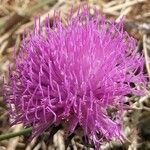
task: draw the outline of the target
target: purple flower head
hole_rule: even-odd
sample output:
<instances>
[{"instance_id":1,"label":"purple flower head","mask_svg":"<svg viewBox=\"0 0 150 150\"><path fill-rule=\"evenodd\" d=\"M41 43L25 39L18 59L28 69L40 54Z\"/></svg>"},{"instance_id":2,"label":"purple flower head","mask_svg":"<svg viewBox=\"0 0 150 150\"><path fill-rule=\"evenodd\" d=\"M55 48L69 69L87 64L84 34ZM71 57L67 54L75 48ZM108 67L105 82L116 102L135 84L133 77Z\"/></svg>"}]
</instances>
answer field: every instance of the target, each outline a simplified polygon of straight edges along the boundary
<instances>
[{"instance_id":1,"label":"purple flower head","mask_svg":"<svg viewBox=\"0 0 150 150\"><path fill-rule=\"evenodd\" d=\"M144 58L136 52L136 43L135 39L129 36L123 29L123 22L117 23L107 20L96 12L92 17L89 13L89 10L85 9L74 17L73 16L69 18L67 24L63 24L60 19L55 19L52 27L51 27L47 18L44 25L36 26L34 32L30 33L30 35L23 39L20 50L21 51L16 61L16 67L15 71L11 71L9 83L7 85L6 98L9 108L11 120L14 124L18 123L22 123L26 126L32 126L33 128L32 137L38 136L52 125L58 126L58 125L62 124L66 133L66 137L73 133L78 125L83 130L83 134L88 138L89 142L93 142L97 149L103 139L110 140L114 139L123 140L124 136L122 132L122 123L121 114L125 107L125 96L128 94L140 95L144 93L140 86L145 86L146 82L143 73ZM116 113L112 117L110 113L114 108Z\"/></svg>"}]
</instances>

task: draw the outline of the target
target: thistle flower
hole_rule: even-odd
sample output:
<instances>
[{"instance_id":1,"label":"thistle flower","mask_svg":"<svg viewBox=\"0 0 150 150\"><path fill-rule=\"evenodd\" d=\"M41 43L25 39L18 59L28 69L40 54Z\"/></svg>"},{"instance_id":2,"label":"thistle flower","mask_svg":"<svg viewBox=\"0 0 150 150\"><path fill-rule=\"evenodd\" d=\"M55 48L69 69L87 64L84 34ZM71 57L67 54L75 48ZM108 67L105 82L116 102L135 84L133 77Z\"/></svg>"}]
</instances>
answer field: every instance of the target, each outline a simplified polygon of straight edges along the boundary
<instances>
[{"instance_id":1,"label":"thistle flower","mask_svg":"<svg viewBox=\"0 0 150 150\"><path fill-rule=\"evenodd\" d=\"M32 126L33 128L32 137L39 136L45 130L53 125L57 126L61 124L66 132L66 137L75 132L77 125L83 130L83 134L87 137L90 143L95 143L97 150L103 139L109 140L116 139L122 141L124 137L122 130L122 121L121 117L122 113L125 108L125 96L128 94L140 95L145 92L140 87L145 85L146 82L143 73L144 58L136 52L136 40L128 35L123 29L123 22L116 23L108 20L96 13L91 17L88 10L84 10L74 17L70 17L67 24L63 24L60 19L55 19L53 27L50 26L47 18L44 25L39 25L38 30L36 24L34 31L30 35L23 39L20 50L19 56L17 57L15 70L10 72L10 79L7 87L5 99L8 104L11 118L13 124L22 123L26 126ZM116 112L112 118L109 112L114 108Z\"/></svg>"}]
</instances>

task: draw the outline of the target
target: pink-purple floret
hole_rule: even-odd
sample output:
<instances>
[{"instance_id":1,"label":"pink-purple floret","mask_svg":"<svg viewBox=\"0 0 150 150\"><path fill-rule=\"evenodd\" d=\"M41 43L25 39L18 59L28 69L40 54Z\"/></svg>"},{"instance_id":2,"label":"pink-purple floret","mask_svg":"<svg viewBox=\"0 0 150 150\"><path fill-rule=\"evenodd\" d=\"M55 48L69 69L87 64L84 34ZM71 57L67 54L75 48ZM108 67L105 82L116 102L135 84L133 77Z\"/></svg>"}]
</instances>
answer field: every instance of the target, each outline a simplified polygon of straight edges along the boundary
<instances>
[{"instance_id":1,"label":"pink-purple floret","mask_svg":"<svg viewBox=\"0 0 150 150\"><path fill-rule=\"evenodd\" d=\"M146 83L145 76L143 75L144 59L136 50L136 40L128 35L123 29L123 21L116 23L113 21L109 21L97 13L95 13L92 17L86 9L75 17L70 17L70 20L64 25L60 19L54 20L53 27L50 27L49 20L46 19L45 23L38 28L36 27L32 33L23 39L20 50L20 53L16 61L16 69L10 73L10 79L6 89L6 100L10 109L10 116L13 123L22 123L26 126L32 126L33 128L32 137L38 136L52 125L65 125L66 137L73 133L77 125L78 125L82 128L84 135L98 147L102 140L103 139L109 140L116 139L122 141L124 137L122 130L122 113L125 108L125 96L129 94L142 95L144 91L141 86L145 87ZM114 120L108 114L108 109L115 108L117 112Z\"/></svg>"}]
</instances>

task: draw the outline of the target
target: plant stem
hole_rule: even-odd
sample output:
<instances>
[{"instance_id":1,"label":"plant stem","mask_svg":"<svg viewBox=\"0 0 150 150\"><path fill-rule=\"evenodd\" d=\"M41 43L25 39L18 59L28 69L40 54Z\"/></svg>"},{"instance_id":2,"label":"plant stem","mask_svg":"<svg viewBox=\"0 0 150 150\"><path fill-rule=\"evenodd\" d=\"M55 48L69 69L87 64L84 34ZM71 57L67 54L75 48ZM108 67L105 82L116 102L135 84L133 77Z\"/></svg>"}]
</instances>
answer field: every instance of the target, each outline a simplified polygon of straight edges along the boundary
<instances>
[{"instance_id":1,"label":"plant stem","mask_svg":"<svg viewBox=\"0 0 150 150\"><path fill-rule=\"evenodd\" d=\"M19 136L24 135L26 135L32 132L32 128L28 128L24 129L18 132L10 133L0 135L0 141L8 139Z\"/></svg>"}]
</instances>

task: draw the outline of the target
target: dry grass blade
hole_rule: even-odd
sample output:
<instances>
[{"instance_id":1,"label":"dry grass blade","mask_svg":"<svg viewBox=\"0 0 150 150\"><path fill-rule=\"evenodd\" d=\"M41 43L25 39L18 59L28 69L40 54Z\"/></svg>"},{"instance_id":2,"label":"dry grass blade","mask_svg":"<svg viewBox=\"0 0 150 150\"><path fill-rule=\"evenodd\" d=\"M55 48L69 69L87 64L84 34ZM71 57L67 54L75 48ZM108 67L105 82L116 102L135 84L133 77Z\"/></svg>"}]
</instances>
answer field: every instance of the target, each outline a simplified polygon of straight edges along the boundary
<instances>
[{"instance_id":1,"label":"dry grass blade","mask_svg":"<svg viewBox=\"0 0 150 150\"><path fill-rule=\"evenodd\" d=\"M150 78L150 56L149 53L150 55L150 50L147 45L147 43L148 39L146 34L144 34L143 39L143 46L144 50L145 60L147 71Z\"/></svg>"},{"instance_id":2,"label":"dry grass blade","mask_svg":"<svg viewBox=\"0 0 150 150\"><path fill-rule=\"evenodd\" d=\"M105 7L104 5L104 10L103 8L104 13L110 13L114 11L121 10L122 8L132 6L138 3L144 2L147 0L137 0L139 1L135 0L131 0L133 1L127 1L126 3L118 4L114 5L116 6L109 7Z\"/></svg>"}]
</instances>

